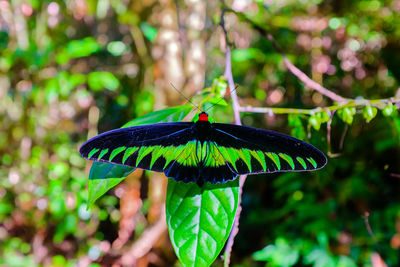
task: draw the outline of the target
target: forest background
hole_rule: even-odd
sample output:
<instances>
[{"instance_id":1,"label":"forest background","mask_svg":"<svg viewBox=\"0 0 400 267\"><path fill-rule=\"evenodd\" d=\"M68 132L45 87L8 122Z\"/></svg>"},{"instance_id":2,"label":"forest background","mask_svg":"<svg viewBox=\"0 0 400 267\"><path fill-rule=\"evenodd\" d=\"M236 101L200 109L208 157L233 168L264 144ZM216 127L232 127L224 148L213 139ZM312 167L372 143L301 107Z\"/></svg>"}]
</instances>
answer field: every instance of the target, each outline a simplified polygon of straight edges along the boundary
<instances>
[{"instance_id":1,"label":"forest background","mask_svg":"<svg viewBox=\"0 0 400 267\"><path fill-rule=\"evenodd\" d=\"M226 95L227 106L217 105L208 112L217 122L234 123L239 111L242 124L290 134L315 145L329 156L327 167L317 172L263 175L248 177L243 189L239 230L232 248L231 266L311 266L398 266L400 262L400 119L398 115L400 68L400 0L349 1L293 0L174 1L84 0L52 1L22 0L0 1L0 266L118 266L124 262L144 266L179 266L168 236L163 215L167 180L163 175L138 170L96 202L92 209L86 211L88 174L91 163L80 157L78 149L84 141L98 133L121 127L124 123L153 111L184 104L186 100L174 90L171 84L185 95L198 97L212 89L226 73L226 57L231 56L233 77L238 98L233 104L228 89ZM230 52L227 48L223 29L219 24L223 14ZM214 266L223 265L219 258Z\"/></svg>"}]
</instances>

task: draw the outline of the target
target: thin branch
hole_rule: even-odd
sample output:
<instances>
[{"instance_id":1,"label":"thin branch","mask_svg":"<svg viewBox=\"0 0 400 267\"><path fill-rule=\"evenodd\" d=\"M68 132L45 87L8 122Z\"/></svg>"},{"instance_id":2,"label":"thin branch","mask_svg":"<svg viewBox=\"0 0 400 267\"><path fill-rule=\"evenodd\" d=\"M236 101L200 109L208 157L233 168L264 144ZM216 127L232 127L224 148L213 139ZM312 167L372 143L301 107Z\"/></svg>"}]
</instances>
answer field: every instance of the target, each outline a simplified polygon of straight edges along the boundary
<instances>
[{"instance_id":1,"label":"thin branch","mask_svg":"<svg viewBox=\"0 0 400 267\"><path fill-rule=\"evenodd\" d=\"M243 188L243 186L247 177L247 175L241 175L239 178L239 190L238 194L239 194L237 211L236 212L235 220L232 227L230 234L226 243L224 255L224 267L228 267L230 263L230 261L231 253L235 237L237 234L239 230L239 223L240 215L242 210L241 203Z\"/></svg>"},{"instance_id":2,"label":"thin branch","mask_svg":"<svg viewBox=\"0 0 400 267\"><path fill-rule=\"evenodd\" d=\"M309 88L316 91L325 96L335 101L340 102L344 102L349 100L333 92L314 81L310 78L303 72L299 69L288 59L283 50L272 35L268 31L251 20L245 15L232 9L225 7L224 9L228 12L234 13L237 16L248 23L256 30L262 35L264 35L271 43L275 50L279 52L282 55L284 63L288 70L300 80Z\"/></svg>"},{"instance_id":3,"label":"thin branch","mask_svg":"<svg viewBox=\"0 0 400 267\"><path fill-rule=\"evenodd\" d=\"M336 105L325 107L319 107L311 109L303 109L287 108L253 107L249 106L243 107L239 107L240 112L262 113L271 114L297 114L312 115L316 113L326 111L333 112L339 110L339 109L357 107L372 106L376 107L381 108L385 107L388 103L396 104L400 103L400 98L391 97L393 98L378 99L374 99L370 100L366 99L354 100L350 100L340 103Z\"/></svg>"},{"instance_id":4,"label":"thin branch","mask_svg":"<svg viewBox=\"0 0 400 267\"><path fill-rule=\"evenodd\" d=\"M369 222L369 217L370 213L366 211L363 216L363 217L365 224L367 230L369 234L373 240L375 242L376 242L376 238L373 232Z\"/></svg>"},{"instance_id":5,"label":"thin branch","mask_svg":"<svg viewBox=\"0 0 400 267\"><path fill-rule=\"evenodd\" d=\"M239 106L237 94L235 88L232 72L231 65L231 51L229 46L227 46L226 49L226 63L224 76L227 78L231 96L232 100L233 109L235 120L235 124L238 125L242 125L240 118L240 106Z\"/></svg>"},{"instance_id":6,"label":"thin branch","mask_svg":"<svg viewBox=\"0 0 400 267\"><path fill-rule=\"evenodd\" d=\"M159 219L153 225L146 229L139 239L131 246L131 248L122 255L121 260L122 264L127 266L131 266L140 258L150 251L150 250L157 241L162 234L167 230L166 221L165 209L165 205L162 205L162 210L161 210Z\"/></svg>"},{"instance_id":7,"label":"thin branch","mask_svg":"<svg viewBox=\"0 0 400 267\"><path fill-rule=\"evenodd\" d=\"M390 175L391 177L400 178L400 174L395 173L391 173Z\"/></svg>"},{"instance_id":8,"label":"thin branch","mask_svg":"<svg viewBox=\"0 0 400 267\"><path fill-rule=\"evenodd\" d=\"M179 38L181 44L182 54L182 62L184 62L186 57L185 58L185 53L187 46L188 40L187 42L186 35L186 28L182 23L181 21L182 19L180 12L179 0L174 0L175 5L176 9L177 22L178 26Z\"/></svg>"},{"instance_id":9,"label":"thin branch","mask_svg":"<svg viewBox=\"0 0 400 267\"><path fill-rule=\"evenodd\" d=\"M231 56L230 43L228 39L228 35L227 31L225 27L225 21L224 19L225 9L223 9L221 15L220 25L223 30L225 38L226 49L225 62L225 69L224 76L227 80L230 91L235 119L235 124L237 125L241 125L239 106L237 94L235 88L232 71L231 62Z\"/></svg>"},{"instance_id":10,"label":"thin branch","mask_svg":"<svg viewBox=\"0 0 400 267\"><path fill-rule=\"evenodd\" d=\"M371 256L371 262L373 267L387 267L387 265L385 262L381 257L378 252L374 252ZM377 240L372 230L371 226L369 222L369 218L370 214L368 211L366 211L363 216L363 217L365 224L367 230L372 239L376 244Z\"/></svg>"},{"instance_id":11,"label":"thin branch","mask_svg":"<svg viewBox=\"0 0 400 267\"><path fill-rule=\"evenodd\" d=\"M226 62L224 76L227 80L232 100L233 109L235 120L235 125L241 125L240 112L240 106L239 104L233 77L231 63L231 54L230 45L224 19L225 9L222 9L221 16L220 25L224 33L225 38L226 50L226 55L225 53ZM234 239L238 232L239 221L241 210L241 202L242 188L245 181L248 175L241 175L239 178L239 192L238 206L235 218L232 229L227 241L224 254L224 265L225 267L229 266L230 262L230 258Z\"/></svg>"},{"instance_id":12,"label":"thin branch","mask_svg":"<svg viewBox=\"0 0 400 267\"><path fill-rule=\"evenodd\" d=\"M383 260L379 254L375 252L376 253L372 253L371 258L371 263L373 267L387 267L387 265Z\"/></svg>"},{"instance_id":13,"label":"thin branch","mask_svg":"<svg viewBox=\"0 0 400 267\"><path fill-rule=\"evenodd\" d=\"M332 121L335 111L333 111L330 115L330 117L327 123L327 152L328 156L332 158L337 157L341 155L340 153L332 153L331 135L331 127Z\"/></svg>"},{"instance_id":14,"label":"thin branch","mask_svg":"<svg viewBox=\"0 0 400 267\"><path fill-rule=\"evenodd\" d=\"M347 124L345 124L345 127L341 136L339 145L339 149L342 150L343 150L345 137L346 137L349 127L349 125Z\"/></svg>"}]
</instances>

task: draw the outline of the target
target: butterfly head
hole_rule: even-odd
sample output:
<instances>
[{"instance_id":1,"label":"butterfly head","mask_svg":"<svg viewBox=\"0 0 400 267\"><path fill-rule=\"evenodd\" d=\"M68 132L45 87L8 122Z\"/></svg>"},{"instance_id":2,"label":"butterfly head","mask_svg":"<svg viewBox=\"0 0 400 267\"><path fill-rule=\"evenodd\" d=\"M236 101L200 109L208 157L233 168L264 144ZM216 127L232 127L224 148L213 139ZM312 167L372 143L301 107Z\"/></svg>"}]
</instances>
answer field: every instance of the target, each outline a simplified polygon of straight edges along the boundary
<instances>
[{"instance_id":1,"label":"butterfly head","mask_svg":"<svg viewBox=\"0 0 400 267\"><path fill-rule=\"evenodd\" d=\"M205 112L201 112L199 115L199 117L198 121L207 121L207 122L209 121L208 116L209 115Z\"/></svg>"}]
</instances>

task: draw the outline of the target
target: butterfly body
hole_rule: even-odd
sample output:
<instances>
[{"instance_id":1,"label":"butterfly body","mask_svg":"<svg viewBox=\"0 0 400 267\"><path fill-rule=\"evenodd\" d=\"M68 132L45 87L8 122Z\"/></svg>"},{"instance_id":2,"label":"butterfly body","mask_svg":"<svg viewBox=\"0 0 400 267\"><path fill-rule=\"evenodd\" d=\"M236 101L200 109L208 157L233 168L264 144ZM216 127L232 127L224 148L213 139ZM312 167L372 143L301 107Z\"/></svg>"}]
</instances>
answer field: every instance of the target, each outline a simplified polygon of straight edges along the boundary
<instances>
[{"instance_id":1,"label":"butterfly body","mask_svg":"<svg viewBox=\"0 0 400 267\"><path fill-rule=\"evenodd\" d=\"M210 123L207 114L202 111L197 122L162 123L118 129L101 134L89 140L81 147L80 152L82 156L90 160L120 164L160 172L164 172L166 176L182 182L195 182L201 185L205 182L216 183L229 181L242 174L270 173L284 171L304 171L322 168L326 163L326 158L318 149L306 143L286 135L270 131L249 127L218 123Z\"/></svg>"}]
</instances>

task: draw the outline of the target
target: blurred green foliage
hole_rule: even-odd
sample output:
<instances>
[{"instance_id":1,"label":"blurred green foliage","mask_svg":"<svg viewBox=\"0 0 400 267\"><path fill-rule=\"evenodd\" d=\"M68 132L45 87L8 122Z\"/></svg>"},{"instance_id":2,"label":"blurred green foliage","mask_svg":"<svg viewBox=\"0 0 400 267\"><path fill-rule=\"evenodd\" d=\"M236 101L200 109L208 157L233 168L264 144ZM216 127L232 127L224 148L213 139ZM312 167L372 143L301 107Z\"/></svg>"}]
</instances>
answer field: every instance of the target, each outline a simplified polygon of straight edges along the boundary
<instances>
[{"instance_id":1,"label":"blurred green foliage","mask_svg":"<svg viewBox=\"0 0 400 267\"><path fill-rule=\"evenodd\" d=\"M225 63L219 34L212 18L219 17L219 3L208 1L204 12L205 22L200 34L189 29L190 22L180 36L175 19L175 3L129 1L4 1L0 2L0 208L0 266L74 266L78 264L93 266L106 266L118 262L119 256L131 246L153 222L160 201L153 196L159 187L151 187L158 177L149 173L131 176L96 202L90 211L86 210L87 198L88 164L77 152L81 144L96 133L120 127L125 123L152 110L184 103L184 99L175 100L171 95L179 95L168 85L172 76L163 76L175 61L163 62L169 55L166 43L182 42L182 49L190 41L205 43L207 47L202 56L207 62L203 69L190 70L190 64L184 64L185 96L197 89L193 100L200 102L209 95L223 96L227 89L214 80L222 75ZM231 261L233 266L258 266L260 260L268 266L370 266L373 253L378 253L389 266L399 266L400 230L400 200L398 196L400 165L400 121L396 105L389 104L381 107L370 106L363 109L346 108L336 112L331 122L330 145L333 156L323 170L311 173L293 173L249 177L244 187L243 209ZM400 4L399 0L349 1L290 1L277 1L226 1L229 5L264 27L274 36L292 62L316 81L345 97L371 99L398 96L400 73ZM284 67L281 56L266 38L233 14L228 12L227 24L229 35L233 43L232 62L234 76L241 105L310 108L334 104L327 99L308 89ZM282 115L243 113L243 124L285 132L309 142L327 153L327 126L329 114L319 113L312 115ZM148 264L170 266L177 262L167 238L162 239L141 260ZM142 203L131 217L123 207L124 192L135 182L141 183L140 195ZM232 108L219 104L208 111L214 120L221 122L233 122ZM121 221L129 221L134 227L122 249L115 249L120 230L126 228ZM205 91L194 86L190 79L196 72L205 74ZM192 22L198 18L189 16L195 9L185 9L184 1L177 1L182 16ZM203 105L206 109L219 100L212 99ZM174 60L181 61L181 54L176 52ZM366 224L366 217L373 233L372 237Z\"/></svg>"}]
</instances>

